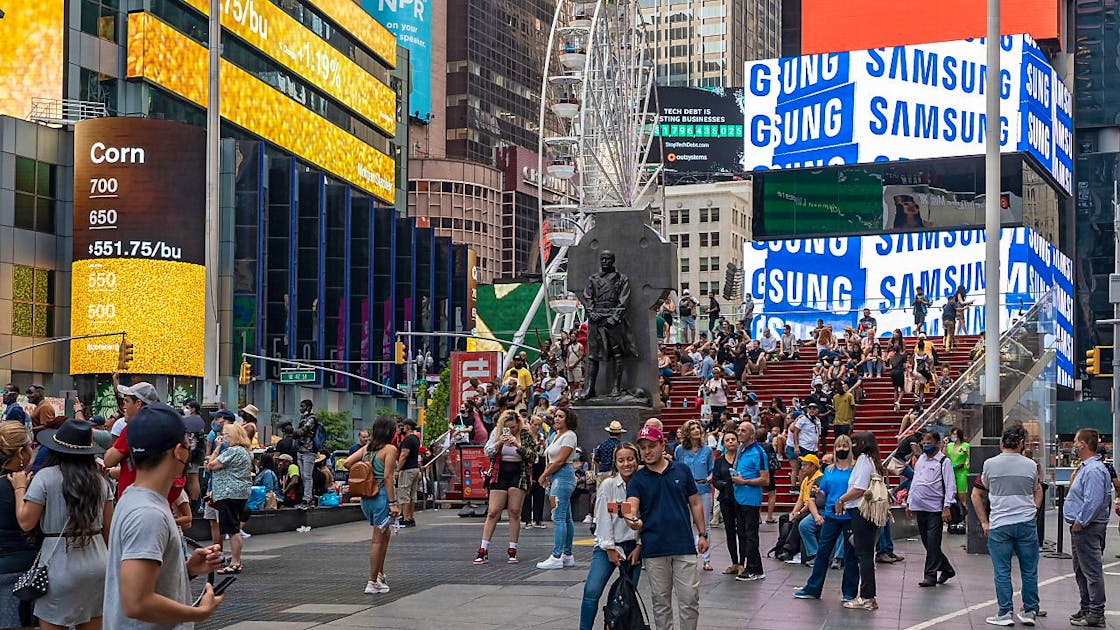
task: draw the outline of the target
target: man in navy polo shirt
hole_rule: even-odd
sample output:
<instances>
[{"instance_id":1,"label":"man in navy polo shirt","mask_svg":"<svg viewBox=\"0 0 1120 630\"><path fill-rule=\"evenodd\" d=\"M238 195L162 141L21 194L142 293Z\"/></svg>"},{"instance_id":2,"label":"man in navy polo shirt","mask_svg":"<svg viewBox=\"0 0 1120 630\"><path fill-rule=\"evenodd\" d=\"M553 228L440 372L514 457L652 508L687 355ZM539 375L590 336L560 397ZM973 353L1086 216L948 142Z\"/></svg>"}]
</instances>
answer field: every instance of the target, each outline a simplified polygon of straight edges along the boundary
<instances>
[{"instance_id":1,"label":"man in navy polo shirt","mask_svg":"<svg viewBox=\"0 0 1120 630\"><path fill-rule=\"evenodd\" d=\"M753 581L765 579L765 575L759 548L759 530L760 512L763 496L763 490L769 483L768 457L755 438L756 427L751 422L741 422L737 430L739 448L731 474L737 521L739 525L737 533L739 551L744 560L744 569L735 579L739 581Z\"/></svg>"},{"instance_id":2,"label":"man in navy polo shirt","mask_svg":"<svg viewBox=\"0 0 1120 630\"><path fill-rule=\"evenodd\" d=\"M643 574L648 576L652 597L656 630L670 630L674 629L672 595L676 591L682 630L696 630L699 614L699 574L697 564L697 553L704 553L709 547L701 498L690 470L664 457L666 443L662 431L654 426L645 426L639 434L637 441L644 467L638 470L627 485L627 500L637 518L627 519L630 527L641 532ZM692 535L693 526L700 534L697 543Z\"/></svg>"}]
</instances>

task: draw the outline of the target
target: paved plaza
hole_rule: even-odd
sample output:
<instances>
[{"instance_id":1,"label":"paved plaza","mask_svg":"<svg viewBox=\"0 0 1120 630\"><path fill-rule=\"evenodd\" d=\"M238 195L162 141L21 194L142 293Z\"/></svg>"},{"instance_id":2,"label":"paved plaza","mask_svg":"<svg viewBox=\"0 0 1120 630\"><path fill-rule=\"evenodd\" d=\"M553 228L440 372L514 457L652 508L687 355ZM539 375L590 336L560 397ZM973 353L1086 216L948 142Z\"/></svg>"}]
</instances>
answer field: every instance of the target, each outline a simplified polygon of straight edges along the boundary
<instances>
[{"instance_id":1,"label":"paved plaza","mask_svg":"<svg viewBox=\"0 0 1120 630\"><path fill-rule=\"evenodd\" d=\"M582 585L593 543L586 525L577 524L576 568L544 572L534 567L551 549L551 529L522 531L519 564L509 565L504 562L504 523L494 538L492 560L488 565L472 566L481 531L480 519L461 519L449 511L429 511L418 514L419 527L402 531L392 541L386 570L392 591L383 595L362 594L368 574L368 526L358 523L316 530L254 537L246 543L245 570L217 613L202 629L269 630L303 630L312 628L447 629L492 630L522 628L566 630L577 627ZM916 586L922 575L922 547L916 539L896 541L896 553L907 557L903 563L878 565L879 610L871 613L841 609L839 598L840 572L831 571L820 601L793 600L790 593L806 579L809 569L765 559L767 579L745 584L718 573L728 564L722 531L713 531L713 562L717 571L703 573L700 627L713 629L850 628L911 630L985 628L984 618L996 610L988 557L965 555L963 536L947 536L947 549L959 575L948 584L924 589ZM1077 609L1077 590L1070 561L1044 558L1040 562L1041 607L1050 614L1038 623L1041 628L1069 628L1068 615ZM1120 630L1120 561L1113 556L1120 548L1112 531L1105 563L1109 602L1108 627ZM763 525L763 552L774 542L776 525ZM648 610L651 601L643 581L642 590Z\"/></svg>"}]
</instances>

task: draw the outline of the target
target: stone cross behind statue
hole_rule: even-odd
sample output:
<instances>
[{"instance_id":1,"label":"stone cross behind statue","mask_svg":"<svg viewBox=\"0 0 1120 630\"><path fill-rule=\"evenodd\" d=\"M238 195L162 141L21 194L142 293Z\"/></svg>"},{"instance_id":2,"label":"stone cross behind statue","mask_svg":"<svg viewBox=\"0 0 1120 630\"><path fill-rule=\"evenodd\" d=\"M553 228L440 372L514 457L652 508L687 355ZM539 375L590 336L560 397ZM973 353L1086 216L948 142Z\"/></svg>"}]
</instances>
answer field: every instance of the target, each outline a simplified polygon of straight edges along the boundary
<instances>
[{"instance_id":1,"label":"stone cross behind statue","mask_svg":"<svg viewBox=\"0 0 1120 630\"><path fill-rule=\"evenodd\" d=\"M665 242L642 220L646 213L637 210L596 213L594 227L581 238L579 245L568 249L568 288L580 298L588 318L588 366L585 404L661 406L657 392L657 347L655 321L657 309L677 283L675 245ZM613 254L613 261L602 260L604 251Z\"/></svg>"}]
</instances>

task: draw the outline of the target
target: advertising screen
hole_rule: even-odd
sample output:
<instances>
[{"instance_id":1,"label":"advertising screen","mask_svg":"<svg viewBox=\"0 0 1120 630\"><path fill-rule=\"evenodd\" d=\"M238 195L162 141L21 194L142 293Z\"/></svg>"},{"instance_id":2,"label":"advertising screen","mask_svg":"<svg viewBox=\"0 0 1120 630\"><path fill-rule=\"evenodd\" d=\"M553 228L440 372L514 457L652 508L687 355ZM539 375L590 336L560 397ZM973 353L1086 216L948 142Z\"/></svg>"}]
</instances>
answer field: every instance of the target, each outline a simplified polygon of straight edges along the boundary
<instances>
[{"instance_id":1,"label":"advertising screen","mask_svg":"<svg viewBox=\"0 0 1120 630\"><path fill-rule=\"evenodd\" d=\"M339 101L391 136L396 132L396 97L393 90L370 74L349 58L296 20L278 6L270 2L237 2L222 2L222 26L268 56L292 70L299 76ZM205 16L209 14L209 0L184 0Z\"/></svg>"},{"instance_id":2,"label":"advertising screen","mask_svg":"<svg viewBox=\"0 0 1120 630\"><path fill-rule=\"evenodd\" d=\"M907 335L914 334L911 306L917 287L921 287L933 303L925 328L929 336L943 335L939 313L949 295L963 285L973 306L963 311L967 334L978 334L984 327L985 290L990 277L985 268L986 241L983 230L955 230L949 231L754 242L743 245L744 281L756 304L751 337L757 337L765 327L778 334L787 323L800 338L807 338L819 319L842 331L845 326L855 326L863 308L870 309L884 335L897 328ZM1001 232L1001 271L999 281L1002 308L1001 325L1006 328L1022 309L1026 310L1053 287L1058 383L1073 385L1072 304L1071 262L1037 233L1025 228L1004 228Z\"/></svg>"},{"instance_id":3,"label":"advertising screen","mask_svg":"<svg viewBox=\"0 0 1120 630\"><path fill-rule=\"evenodd\" d=\"M879 0L801 0L801 53L806 54L955 40L984 36L986 32L985 3L972 0L894 0L890 2ZM1060 38L1062 3L1057 0L1001 0L1001 29L1004 34L1027 33L1037 40Z\"/></svg>"},{"instance_id":4,"label":"advertising screen","mask_svg":"<svg viewBox=\"0 0 1120 630\"><path fill-rule=\"evenodd\" d=\"M743 168L743 90L739 88L715 88L707 89L680 87L658 87L657 92L659 123L657 129L664 151L663 164L665 168L680 172L741 172ZM651 162L657 162L660 148L656 138L651 149Z\"/></svg>"},{"instance_id":5,"label":"advertising screen","mask_svg":"<svg viewBox=\"0 0 1120 630\"><path fill-rule=\"evenodd\" d=\"M425 121L431 114L431 55L430 44L432 37L430 0L361 0L362 6L379 22L395 34L399 45L409 50L412 85L409 97L409 115Z\"/></svg>"},{"instance_id":6,"label":"advertising screen","mask_svg":"<svg viewBox=\"0 0 1120 630\"><path fill-rule=\"evenodd\" d=\"M750 170L817 167L984 154L986 50L981 39L784 58L747 63L745 165ZM1000 142L1003 153L1022 152L1032 156L1061 191L1072 193L1072 102L1070 93L1029 35L1002 37Z\"/></svg>"},{"instance_id":7,"label":"advertising screen","mask_svg":"<svg viewBox=\"0 0 1120 630\"><path fill-rule=\"evenodd\" d=\"M754 218L752 229L754 238L761 240L796 237L966 228L983 226L985 217L984 162L983 157L976 156L812 169L779 170L756 173L754 179ZM1002 161L1001 223L1010 226L1023 223L1023 169L1028 168L1020 155L1004 155Z\"/></svg>"},{"instance_id":8,"label":"advertising screen","mask_svg":"<svg viewBox=\"0 0 1120 630\"><path fill-rule=\"evenodd\" d=\"M33 0L11 0L0 5L3 15L0 24L0 68L0 114L22 119L26 118L32 107L32 98L40 97L57 100L62 98L63 80L63 39L65 31L63 2L40 2Z\"/></svg>"},{"instance_id":9,"label":"advertising screen","mask_svg":"<svg viewBox=\"0 0 1120 630\"><path fill-rule=\"evenodd\" d=\"M71 329L74 336L124 331L134 346L132 373L201 376L203 369L204 319L205 135L202 129L181 123L141 118L99 118L80 122L75 126L73 267ZM71 341L70 370L72 374L106 373L115 370L119 338L109 337Z\"/></svg>"},{"instance_id":10,"label":"advertising screen","mask_svg":"<svg viewBox=\"0 0 1120 630\"><path fill-rule=\"evenodd\" d=\"M267 140L377 196L381 200L392 203L394 196L395 169L393 159L340 128L238 67L223 59L221 65L221 114L226 120ZM130 13L129 17L127 77L145 79L204 108L207 101L206 49L148 13Z\"/></svg>"}]
</instances>

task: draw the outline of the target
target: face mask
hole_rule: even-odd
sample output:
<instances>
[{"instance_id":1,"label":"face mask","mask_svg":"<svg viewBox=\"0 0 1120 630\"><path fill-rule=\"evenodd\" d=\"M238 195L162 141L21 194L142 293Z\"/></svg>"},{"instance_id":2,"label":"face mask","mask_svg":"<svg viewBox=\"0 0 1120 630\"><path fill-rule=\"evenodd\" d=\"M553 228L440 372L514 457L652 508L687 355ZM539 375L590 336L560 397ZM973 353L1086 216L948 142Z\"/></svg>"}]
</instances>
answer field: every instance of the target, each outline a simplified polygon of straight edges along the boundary
<instances>
[{"instance_id":1,"label":"face mask","mask_svg":"<svg viewBox=\"0 0 1120 630\"><path fill-rule=\"evenodd\" d=\"M955 436L950 436L949 440L953 443L957 443L959 441L958 440L957 436L953 435Z\"/></svg>"},{"instance_id":2,"label":"face mask","mask_svg":"<svg viewBox=\"0 0 1120 630\"><path fill-rule=\"evenodd\" d=\"M937 452L937 445L923 445L922 451L927 455L932 455Z\"/></svg>"},{"instance_id":3,"label":"face mask","mask_svg":"<svg viewBox=\"0 0 1120 630\"><path fill-rule=\"evenodd\" d=\"M211 427L212 431L216 433L220 433L221 431L221 426L217 421L213 421L215 422L212 422Z\"/></svg>"},{"instance_id":4,"label":"face mask","mask_svg":"<svg viewBox=\"0 0 1120 630\"><path fill-rule=\"evenodd\" d=\"M838 450L834 452L837 459L844 460L848 458L850 454L850 450Z\"/></svg>"}]
</instances>

